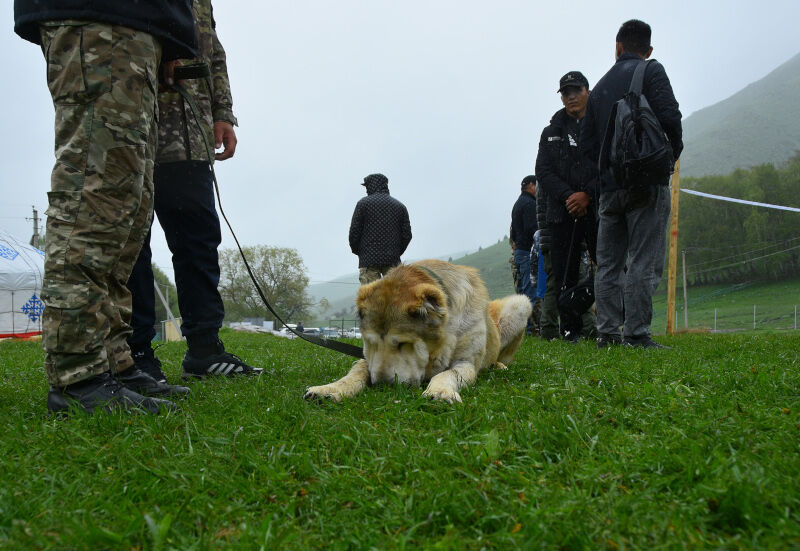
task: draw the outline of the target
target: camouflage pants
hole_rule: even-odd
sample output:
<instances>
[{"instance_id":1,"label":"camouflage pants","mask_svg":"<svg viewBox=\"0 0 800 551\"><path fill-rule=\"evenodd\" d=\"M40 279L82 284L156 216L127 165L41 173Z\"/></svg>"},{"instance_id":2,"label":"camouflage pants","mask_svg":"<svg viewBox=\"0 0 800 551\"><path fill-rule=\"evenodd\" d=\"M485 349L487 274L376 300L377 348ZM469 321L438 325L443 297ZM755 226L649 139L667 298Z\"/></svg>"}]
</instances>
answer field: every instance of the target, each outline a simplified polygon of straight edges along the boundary
<instances>
[{"instance_id":1,"label":"camouflage pants","mask_svg":"<svg viewBox=\"0 0 800 551\"><path fill-rule=\"evenodd\" d=\"M153 193L152 172L157 135L156 106L157 72L160 60L160 44L149 34L116 25L74 21L60 21L41 25L42 48L47 62L47 82L55 107L55 161L48 198L44 284L43 346L46 352L45 367L50 385L63 386L106 371L118 372L133 365L126 339L130 333L131 297L125 285L151 222Z\"/></svg>"},{"instance_id":2,"label":"camouflage pants","mask_svg":"<svg viewBox=\"0 0 800 551\"><path fill-rule=\"evenodd\" d=\"M388 272L388 271L395 266L385 266L381 267L363 267L359 268L359 279L361 286L378 280Z\"/></svg>"}]
</instances>

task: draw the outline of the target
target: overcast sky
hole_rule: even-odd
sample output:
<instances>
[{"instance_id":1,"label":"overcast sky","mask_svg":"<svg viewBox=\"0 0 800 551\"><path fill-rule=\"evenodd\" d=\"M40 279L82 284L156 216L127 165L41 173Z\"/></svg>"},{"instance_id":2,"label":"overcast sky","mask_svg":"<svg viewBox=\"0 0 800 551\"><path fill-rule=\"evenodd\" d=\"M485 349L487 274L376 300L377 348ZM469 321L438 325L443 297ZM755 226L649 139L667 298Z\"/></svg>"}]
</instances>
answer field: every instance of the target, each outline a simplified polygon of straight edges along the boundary
<instances>
[{"instance_id":1,"label":"overcast sky","mask_svg":"<svg viewBox=\"0 0 800 551\"><path fill-rule=\"evenodd\" d=\"M347 238L352 209L365 190L359 183L372 171L387 174L391 193L408 207L414 236L404 261L446 255L493 244L508 232L511 208L519 192L519 180L533 171L539 135L561 103L556 92L560 76L571 70L582 70L592 86L613 63L614 38L621 21L639 17L653 27L654 58L664 63L684 115L726 98L798 53L798 0L750 1L594 2L361 0L268 2L221 0L214 3L218 34L226 50L235 110L240 122L236 157L217 165L223 206L242 244L293 247L303 256L312 284L357 271L357 259L349 250ZM8 138L4 162L0 163L0 227L27 241L31 232L31 205L43 215L53 161L53 108L46 86L44 61L39 49L14 35L10 1L6 5L6 31L0 39L5 61L1 129ZM154 262L172 276L170 256L159 229L153 233ZM223 247L235 246L228 230L223 227Z\"/></svg>"}]
</instances>

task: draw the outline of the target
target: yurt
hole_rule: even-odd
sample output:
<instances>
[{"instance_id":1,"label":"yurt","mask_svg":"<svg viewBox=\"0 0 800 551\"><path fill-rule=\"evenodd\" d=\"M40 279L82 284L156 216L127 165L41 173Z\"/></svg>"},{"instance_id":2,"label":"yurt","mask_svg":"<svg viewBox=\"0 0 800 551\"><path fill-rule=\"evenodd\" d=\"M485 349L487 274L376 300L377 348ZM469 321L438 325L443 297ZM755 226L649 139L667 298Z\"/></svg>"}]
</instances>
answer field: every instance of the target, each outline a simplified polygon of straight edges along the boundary
<instances>
[{"instance_id":1,"label":"yurt","mask_svg":"<svg viewBox=\"0 0 800 551\"><path fill-rule=\"evenodd\" d=\"M0 230L0 338L16 337L21 338L30 337L41 333L41 321L44 305L41 299L42 282L44 267L44 252L16 239L6 232Z\"/></svg>"}]
</instances>

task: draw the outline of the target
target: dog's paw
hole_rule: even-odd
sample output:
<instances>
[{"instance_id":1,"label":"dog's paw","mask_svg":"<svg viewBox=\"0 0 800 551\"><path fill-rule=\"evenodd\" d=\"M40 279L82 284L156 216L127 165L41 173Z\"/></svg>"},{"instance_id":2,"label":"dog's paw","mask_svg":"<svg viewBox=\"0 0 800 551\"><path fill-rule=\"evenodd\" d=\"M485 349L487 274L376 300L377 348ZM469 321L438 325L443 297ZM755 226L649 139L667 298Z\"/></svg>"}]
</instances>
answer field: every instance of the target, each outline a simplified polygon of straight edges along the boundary
<instances>
[{"instance_id":1,"label":"dog's paw","mask_svg":"<svg viewBox=\"0 0 800 551\"><path fill-rule=\"evenodd\" d=\"M318 401L327 400L331 400L338 403L342 401L343 394L331 385L323 385L319 386L308 387L305 392L303 398L307 400L313 400Z\"/></svg>"},{"instance_id":2,"label":"dog's paw","mask_svg":"<svg viewBox=\"0 0 800 551\"><path fill-rule=\"evenodd\" d=\"M494 368L500 370L507 370L508 368L507 366L500 362L497 362L491 366Z\"/></svg>"},{"instance_id":3,"label":"dog's paw","mask_svg":"<svg viewBox=\"0 0 800 551\"><path fill-rule=\"evenodd\" d=\"M445 386L437 386L435 387L430 386L423 392L423 396L432 400L441 400L451 404L455 402L461 403L462 401L459 393L453 389Z\"/></svg>"}]
</instances>

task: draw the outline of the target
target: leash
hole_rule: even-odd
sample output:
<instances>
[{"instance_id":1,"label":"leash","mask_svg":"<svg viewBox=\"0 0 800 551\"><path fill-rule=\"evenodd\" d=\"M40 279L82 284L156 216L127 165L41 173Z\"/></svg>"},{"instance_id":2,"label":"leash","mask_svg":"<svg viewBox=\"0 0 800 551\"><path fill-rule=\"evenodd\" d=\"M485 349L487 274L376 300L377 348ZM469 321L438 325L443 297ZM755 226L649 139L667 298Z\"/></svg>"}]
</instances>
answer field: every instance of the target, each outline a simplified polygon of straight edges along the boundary
<instances>
[{"instance_id":1,"label":"leash","mask_svg":"<svg viewBox=\"0 0 800 551\"><path fill-rule=\"evenodd\" d=\"M360 359L364 358L363 349L351 344L325 338L321 338L301 333L290 327L285 322L269 303L254 274L235 233L222 207L220 192L213 164L213 150L210 145L201 123L201 118L194 100L183 86L178 83L177 78L203 78L211 94L211 85L209 81L210 73L207 64L194 64L186 67L184 71L178 72L176 67L176 81L173 87L184 99L192 112L196 124L200 128L213 180L219 210L226 224L232 235L250 278L261 300L271 314L291 332L301 339L316 345L333 350Z\"/></svg>"}]
</instances>

